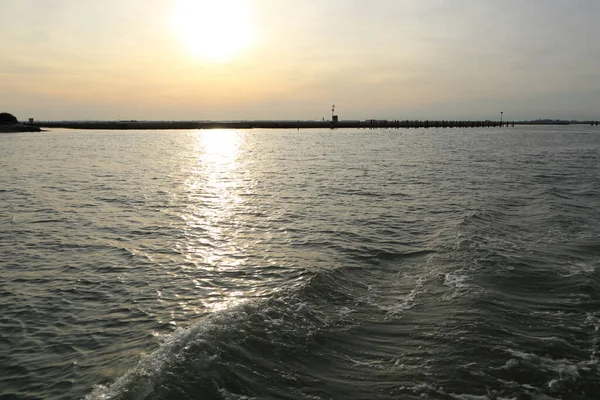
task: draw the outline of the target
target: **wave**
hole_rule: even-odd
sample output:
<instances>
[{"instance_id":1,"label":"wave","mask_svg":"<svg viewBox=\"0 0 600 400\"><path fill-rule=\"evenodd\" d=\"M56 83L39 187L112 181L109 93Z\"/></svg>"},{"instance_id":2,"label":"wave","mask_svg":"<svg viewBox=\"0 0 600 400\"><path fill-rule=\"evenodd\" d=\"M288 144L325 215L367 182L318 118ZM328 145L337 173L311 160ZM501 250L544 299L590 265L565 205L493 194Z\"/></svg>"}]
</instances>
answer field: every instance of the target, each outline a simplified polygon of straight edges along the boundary
<instances>
[{"instance_id":1,"label":"wave","mask_svg":"<svg viewBox=\"0 0 600 400\"><path fill-rule=\"evenodd\" d=\"M323 354L331 351L325 342L369 320L380 321L393 321L402 318L402 314L416 305L418 296L423 293L428 276L403 276L402 268L385 268L372 263L371 268L349 266L332 270L320 270L304 282L280 291L265 299L253 300L210 314L185 329L180 329L165 337L157 349L141 358L137 365L110 385L97 385L85 400L112 399L192 398L252 398L252 396L286 398L310 398L318 395L303 387L306 382L322 380L313 373L310 360L317 364L324 362ZM428 252L406 255L406 261L398 261L403 266L424 260Z\"/></svg>"}]
</instances>

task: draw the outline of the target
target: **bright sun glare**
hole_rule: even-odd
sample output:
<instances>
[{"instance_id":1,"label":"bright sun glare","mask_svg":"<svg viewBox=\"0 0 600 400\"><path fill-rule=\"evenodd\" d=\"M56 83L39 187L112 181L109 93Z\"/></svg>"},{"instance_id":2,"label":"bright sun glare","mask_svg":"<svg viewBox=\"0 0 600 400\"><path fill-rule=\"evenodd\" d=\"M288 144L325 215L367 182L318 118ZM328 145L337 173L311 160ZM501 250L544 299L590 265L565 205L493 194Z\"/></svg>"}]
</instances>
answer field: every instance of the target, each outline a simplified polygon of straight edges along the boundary
<instances>
[{"instance_id":1,"label":"bright sun glare","mask_svg":"<svg viewBox=\"0 0 600 400\"><path fill-rule=\"evenodd\" d=\"M249 0L178 0L174 11L173 20L174 27L181 40L193 55L216 61L229 60L242 51L250 47L253 37L252 21Z\"/></svg>"}]
</instances>

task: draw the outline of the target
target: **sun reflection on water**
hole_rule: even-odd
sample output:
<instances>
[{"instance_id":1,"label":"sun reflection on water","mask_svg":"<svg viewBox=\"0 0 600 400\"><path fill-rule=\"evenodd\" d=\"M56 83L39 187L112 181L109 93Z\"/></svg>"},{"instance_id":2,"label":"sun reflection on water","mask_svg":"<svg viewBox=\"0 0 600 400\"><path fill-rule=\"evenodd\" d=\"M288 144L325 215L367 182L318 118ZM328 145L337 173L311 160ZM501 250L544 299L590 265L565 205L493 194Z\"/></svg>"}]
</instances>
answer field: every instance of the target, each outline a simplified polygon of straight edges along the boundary
<instances>
[{"instance_id":1,"label":"sun reflection on water","mask_svg":"<svg viewBox=\"0 0 600 400\"><path fill-rule=\"evenodd\" d=\"M242 244L236 240L236 233L238 229L239 217L235 212L241 208L242 199L239 194L242 183L239 177L239 169L238 160L240 156L243 136L240 132L233 130L204 130L193 134L194 164L190 170L190 174L186 182L186 191L188 195L188 208L183 216L187 226L184 240L181 244L181 249L192 267L189 272L197 277L194 283L199 292L204 294L202 301L206 310L220 310L242 302L245 297L244 291L239 288L236 282L243 282L243 267L246 261Z\"/></svg>"},{"instance_id":2,"label":"sun reflection on water","mask_svg":"<svg viewBox=\"0 0 600 400\"><path fill-rule=\"evenodd\" d=\"M238 131L221 129L207 130L199 132L196 136L198 143L196 149L205 165L210 165L218 167L228 166L235 167L235 163L238 153L241 140L241 135Z\"/></svg>"}]
</instances>

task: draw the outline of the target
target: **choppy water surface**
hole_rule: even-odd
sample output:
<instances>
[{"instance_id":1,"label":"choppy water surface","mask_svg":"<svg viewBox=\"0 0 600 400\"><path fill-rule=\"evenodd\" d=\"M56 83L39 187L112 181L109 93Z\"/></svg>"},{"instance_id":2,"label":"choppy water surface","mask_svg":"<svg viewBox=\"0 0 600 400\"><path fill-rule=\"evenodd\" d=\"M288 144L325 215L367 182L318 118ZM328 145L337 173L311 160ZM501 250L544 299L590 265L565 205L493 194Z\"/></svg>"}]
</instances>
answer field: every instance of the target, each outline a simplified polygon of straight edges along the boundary
<instances>
[{"instance_id":1,"label":"choppy water surface","mask_svg":"<svg viewBox=\"0 0 600 400\"><path fill-rule=\"evenodd\" d=\"M5 399L423 399L595 399L600 393L600 133L592 126L414 130L89 132L64 130L0 135L0 398Z\"/></svg>"}]
</instances>

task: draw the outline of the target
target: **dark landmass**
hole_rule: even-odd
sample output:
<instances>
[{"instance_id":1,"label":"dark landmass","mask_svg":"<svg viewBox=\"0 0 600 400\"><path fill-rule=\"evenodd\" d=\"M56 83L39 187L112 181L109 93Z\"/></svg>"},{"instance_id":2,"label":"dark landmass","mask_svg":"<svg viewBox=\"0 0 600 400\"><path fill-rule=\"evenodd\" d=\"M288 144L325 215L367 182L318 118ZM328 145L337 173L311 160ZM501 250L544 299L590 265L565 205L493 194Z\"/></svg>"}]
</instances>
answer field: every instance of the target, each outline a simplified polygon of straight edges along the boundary
<instances>
[{"instance_id":1,"label":"dark landmass","mask_svg":"<svg viewBox=\"0 0 600 400\"><path fill-rule=\"evenodd\" d=\"M0 124L0 133L6 133L27 132L39 132L41 131L40 127L24 124L18 123L16 124Z\"/></svg>"},{"instance_id":2,"label":"dark landmass","mask_svg":"<svg viewBox=\"0 0 600 400\"><path fill-rule=\"evenodd\" d=\"M251 129L255 128L270 129L299 129L322 128L424 128L447 127L492 127L507 126L514 123L503 123L496 121L428 121L406 120L370 120L360 121L354 120L331 122L333 121L294 121L254 120L252 121L122 121L53 121L37 122L39 126L46 128L100 129L112 130L177 129Z\"/></svg>"},{"instance_id":3,"label":"dark landmass","mask_svg":"<svg viewBox=\"0 0 600 400\"><path fill-rule=\"evenodd\" d=\"M461 128L502 127L513 127L517 125L556 125L585 124L598 125L598 121L569 121L544 119L529 121L461 121L439 120L377 120L373 119L364 121L352 120L329 121L273 120L234 121L139 121L135 120L125 121L50 121L36 122L39 126L47 128L95 129L112 130L148 130L171 129L244 129L260 128L265 129L299 129L322 128Z\"/></svg>"},{"instance_id":4,"label":"dark landmass","mask_svg":"<svg viewBox=\"0 0 600 400\"><path fill-rule=\"evenodd\" d=\"M37 132L41 131L40 127L29 124L25 124L19 123L18 119L13 115L9 113L4 112L0 114L0 133L30 132Z\"/></svg>"}]
</instances>

